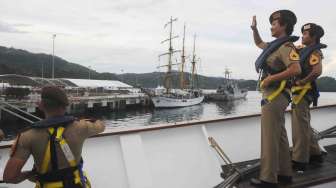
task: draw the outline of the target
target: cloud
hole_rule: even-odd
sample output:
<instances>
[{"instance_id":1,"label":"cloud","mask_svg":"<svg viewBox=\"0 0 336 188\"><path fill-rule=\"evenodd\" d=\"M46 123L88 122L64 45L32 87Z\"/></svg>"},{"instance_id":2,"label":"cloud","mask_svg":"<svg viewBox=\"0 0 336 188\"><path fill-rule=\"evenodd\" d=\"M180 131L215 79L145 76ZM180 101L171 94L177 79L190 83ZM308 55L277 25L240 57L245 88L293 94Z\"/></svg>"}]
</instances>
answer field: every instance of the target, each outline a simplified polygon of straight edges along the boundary
<instances>
[{"instance_id":1,"label":"cloud","mask_svg":"<svg viewBox=\"0 0 336 188\"><path fill-rule=\"evenodd\" d=\"M192 48L193 33L197 33L196 54L203 60L199 72L209 76L222 76L225 67L231 68L234 77L253 79L257 77L252 64L261 52L254 46L250 24L252 16L257 15L259 31L266 42L272 40L269 29L270 25L268 19L272 12L279 9L292 9L299 19L295 29L295 35L300 35L300 26L307 22L316 22L323 26L326 32L322 41L328 44L329 48L325 50L325 73L331 75L334 70L336 45L336 17L330 15L334 8L332 0L326 0L317 7L312 3L308 3L304 0L291 1L276 0L278 1L256 0L247 1L243 0L230 1L216 0L209 1L199 0L101 0L97 2L89 0L69 0L50 1L40 0L20 1L20 7L12 0L2 0L0 4L1 19L6 20L5 24L0 21L0 26L2 45L12 46L18 48L22 48L34 52L40 52L51 53L52 49L51 35L57 33L55 54L69 61L87 66L91 66L98 71L105 72L118 72L121 68L128 72L149 72L156 71L159 64L158 59L159 54L167 51L167 44L160 44L160 42L168 37L169 31L162 26L172 17L178 17L178 22L174 23L173 31L175 35L180 35L180 39L174 40L174 49L181 49L181 38L184 22L187 26L186 41L187 54L190 55ZM165 59L161 59L160 64L165 63ZM28 32L23 35L22 32Z\"/></svg>"},{"instance_id":2,"label":"cloud","mask_svg":"<svg viewBox=\"0 0 336 188\"><path fill-rule=\"evenodd\" d=\"M108 8L113 8L111 9L119 11L122 13L124 13L128 11L141 11L146 10L153 7L153 6L161 4L165 1L162 0L144 0L140 1L122 1L116 2L110 7Z\"/></svg>"},{"instance_id":3,"label":"cloud","mask_svg":"<svg viewBox=\"0 0 336 188\"><path fill-rule=\"evenodd\" d=\"M0 21L0 32L7 33L28 33L25 31L23 31L17 28L21 27L25 27L29 25L27 24L9 24L5 22Z\"/></svg>"},{"instance_id":4,"label":"cloud","mask_svg":"<svg viewBox=\"0 0 336 188\"><path fill-rule=\"evenodd\" d=\"M334 51L329 54L328 55L326 59L324 60L327 62L323 62L324 66L323 67L323 75L331 76L335 77L336 69L336 50Z\"/></svg>"}]
</instances>

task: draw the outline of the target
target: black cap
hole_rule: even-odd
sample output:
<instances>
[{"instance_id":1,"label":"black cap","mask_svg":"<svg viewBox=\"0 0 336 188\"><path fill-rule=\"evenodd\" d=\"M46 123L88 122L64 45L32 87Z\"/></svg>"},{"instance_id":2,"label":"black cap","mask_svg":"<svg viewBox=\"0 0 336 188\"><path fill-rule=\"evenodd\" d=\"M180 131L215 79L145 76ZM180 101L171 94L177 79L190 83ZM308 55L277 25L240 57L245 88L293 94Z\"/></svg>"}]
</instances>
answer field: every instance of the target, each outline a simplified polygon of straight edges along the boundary
<instances>
[{"instance_id":1,"label":"black cap","mask_svg":"<svg viewBox=\"0 0 336 188\"><path fill-rule=\"evenodd\" d=\"M271 24L273 21L278 19L279 20L283 20L281 21L290 25L295 25L297 21L296 15L291 11L289 10L280 10L273 12L270 17L269 20Z\"/></svg>"},{"instance_id":2,"label":"black cap","mask_svg":"<svg viewBox=\"0 0 336 188\"><path fill-rule=\"evenodd\" d=\"M66 94L64 90L58 87L54 86L47 86L42 88L41 95L42 101L44 100L48 100L53 102L59 105L64 107L69 105L69 102Z\"/></svg>"},{"instance_id":3,"label":"black cap","mask_svg":"<svg viewBox=\"0 0 336 188\"><path fill-rule=\"evenodd\" d=\"M314 23L306 23L308 24L304 24L301 28L301 32L303 33L305 31L310 31L310 32L312 36L317 36L315 37L320 38L324 35L324 31L322 27L321 26Z\"/></svg>"}]
</instances>

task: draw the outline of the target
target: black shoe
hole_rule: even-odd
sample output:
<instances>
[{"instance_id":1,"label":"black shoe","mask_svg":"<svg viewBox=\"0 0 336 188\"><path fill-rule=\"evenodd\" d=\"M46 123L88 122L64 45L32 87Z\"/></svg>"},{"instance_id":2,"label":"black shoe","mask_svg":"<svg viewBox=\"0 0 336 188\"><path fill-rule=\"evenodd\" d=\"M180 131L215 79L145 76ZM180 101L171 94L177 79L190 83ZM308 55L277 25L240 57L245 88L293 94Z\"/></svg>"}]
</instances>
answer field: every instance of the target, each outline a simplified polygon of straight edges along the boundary
<instances>
[{"instance_id":1,"label":"black shoe","mask_svg":"<svg viewBox=\"0 0 336 188\"><path fill-rule=\"evenodd\" d=\"M293 180L292 176L288 176L278 175L278 181L279 183L287 185L287 184L291 184L293 181Z\"/></svg>"},{"instance_id":2,"label":"black shoe","mask_svg":"<svg viewBox=\"0 0 336 188\"><path fill-rule=\"evenodd\" d=\"M292 161L292 167L294 171L305 171L306 169L306 165L308 164L300 162Z\"/></svg>"},{"instance_id":3,"label":"black shoe","mask_svg":"<svg viewBox=\"0 0 336 188\"><path fill-rule=\"evenodd\" d=\"M315 163L323 163L324 161L323 155L321 154L319 155L311 155L309 159L309 162L310 164Z\"/></svg>"},{"instance_id":4,"label":"black shoe","mask_svg":"<svg viewBox=\"0 0 336 188\"><path fill-rule=\"evenodd\" d=\"M261 188L278 188L278 184L274 183L272 183L264 181L254 178L253 178L251 179L250 180L250 184L253 186Z\"/></svg>"}]
</instances>

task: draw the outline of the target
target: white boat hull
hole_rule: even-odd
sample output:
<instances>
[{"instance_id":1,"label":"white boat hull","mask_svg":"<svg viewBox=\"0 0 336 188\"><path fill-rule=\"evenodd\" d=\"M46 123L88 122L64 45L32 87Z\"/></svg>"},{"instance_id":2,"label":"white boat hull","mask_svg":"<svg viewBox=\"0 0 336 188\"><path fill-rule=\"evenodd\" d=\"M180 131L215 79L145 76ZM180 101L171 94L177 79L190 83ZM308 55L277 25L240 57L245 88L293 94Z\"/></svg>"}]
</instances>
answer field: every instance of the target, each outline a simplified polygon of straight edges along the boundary
<instances>
[{"instance_id":1,"label":"white boat hull","mask_svg":"<svg viewBox=\"0 0 336 188\"><path fill-rule=\"evenodd\" d=\"M162 97L158 96L159 97L153 97L151 98L153 103L156 108L168 108L181 107L185 107L194 105L199 104L203 101L204 97L205 96L201 96L196 98L185 98L179 99L166 97Z\"/></svg>"},{"instance_id":2,"label":"white boat hull","mask_svg":"<svg viewBox=\"0 0 336 188\"><path fill-rule=\"evenodd\" d=\"M243 161L259 157L260 153L260 114L205 121L195 121L184 123L151 126L131 128L119 128L111 129L110 132L88 140L84 146L83 150L84 166L91 181L92 187L99 188L108 188L112 187L119 188L208 188L213 187L222 181L219 175L221 171L220 166L222 162L208 144L207 138L210 136L214 137L218 143L224 150L233 162ZM312 125L318 130L323 130L335 125L336 119L336 105L312 110ZM4 168L5 164L9 157L10 152L9 145L3 145L0 151L0 167ZM27 181L16 185L6 185L6 187L14 188L22 188L33 187L32 183ZM290 114L286 113L286 125L289 140L291 140ZM336 143L336 139L324 140L321 143L325 145ZM32 160L29 160L24 169L32 169Z\"/></svg>"}]
</instances>

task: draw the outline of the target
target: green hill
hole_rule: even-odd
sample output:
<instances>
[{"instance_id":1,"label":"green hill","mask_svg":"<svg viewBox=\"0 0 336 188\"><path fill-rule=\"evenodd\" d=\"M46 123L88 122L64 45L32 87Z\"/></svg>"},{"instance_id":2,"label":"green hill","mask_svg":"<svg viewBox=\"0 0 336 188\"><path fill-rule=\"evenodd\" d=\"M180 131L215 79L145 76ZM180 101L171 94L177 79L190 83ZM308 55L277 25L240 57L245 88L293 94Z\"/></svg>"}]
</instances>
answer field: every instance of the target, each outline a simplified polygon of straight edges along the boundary
<instances>
[{"instance_id":1,"label":"green hill","mask_svg":"<svg viewBox=\"0 0 336 188\"><path fill-rule=\"evenodd\" d=\"M24 50L4 47L0 46L0 74L17 74L37 77L41 77L42 73L42 65L44 72L44 77L51 77L52 63L52 55L40 53L32 53ZM164 73L162 72L141 73L137 74L133 73L117 74L105 72L101 73L91 70L91 79L106 80L118 80L134 86L139 86L147 88L153 88L163 84ZM59 57L55 56L55 77L64 78L79 78L86 79L89 75L89 70L87 67L74 63L69 62ZM215 89L224 82L224 77L209 77L201 75L197 75L198 84L200 88L207 89ZM336 82L335 78L329 77L321 77L318 81L318 85L321 91L329 91L336 92ZM249 89L250 90L255 90L257 82L256 80L237 80L240 87ZM173 77L173 87L179 87L179 82L177 72L173 72L176 76ZM184 77L185 77L188 83L190 77L190 73L185 73Z\"/></svg>"},{"instance_id":2,"label":"green hill","mask_svg":"<svg viewBox=\"0 0 336 188\"><path fill-rule=\"evenodd\" d=\"M131 85L136 86L136 85L147 88L154 88L158 86L159 85L163 85L163 80L165 73L161 72L153 72L151 73L139 73L141 74L130 73L119 75L119 78L122 78L123 81ZM206 89L216 89L220 84L224 83L225 79L222 77L209 77L201 75L197 75L197 81L199 88ZM255 90L257 81L253 80L237 80L240 87L249 89L250 90ZM180 86L178 75L180 73L176 72L173 72L174 77L173 75L172 81L173 87L176 88ZM189 83L189 82L191 75L190 73L185 73L183 78L186 78L186 82Z\"/></svg>"},{"instance_id":3,"label":"green hill","mask_svg":"<svg viewBox=\"0 0 336 188\"><path fill-rule=\"evenodd\" d=\"M0 74L17 74L29 76L40 77L42 76L42 65L44 72L44 77L51 77L52 63L52 55L31 53L27 51L13 48L0 47ZM89 70L88 68L74 63L71 63L59 57L55 56L55 77L78 78L88 78ZM94 71L91 71L91 79L118 79L117 75L110 73L98 73Z\"/></svg>"}]
</instances>

